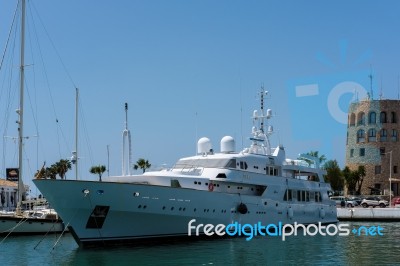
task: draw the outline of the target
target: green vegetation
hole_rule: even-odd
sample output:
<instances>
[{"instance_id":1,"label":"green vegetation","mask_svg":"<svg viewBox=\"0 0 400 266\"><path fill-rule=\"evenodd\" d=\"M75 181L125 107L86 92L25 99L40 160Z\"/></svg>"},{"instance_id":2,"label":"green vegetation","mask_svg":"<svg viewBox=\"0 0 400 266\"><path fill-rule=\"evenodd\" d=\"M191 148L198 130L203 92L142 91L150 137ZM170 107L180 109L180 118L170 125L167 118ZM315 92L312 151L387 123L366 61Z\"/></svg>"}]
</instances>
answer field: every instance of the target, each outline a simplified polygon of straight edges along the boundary
<instances>
[{"instance_id":1,"label":"green vegetation","mask_svg":"<svg viewBox=\"0 0 400 266\"><path fill-rule=\"evenodd\" d=\"M151 165L148 160L142 159L144 158L139 158L135 165L134 164L134 169L137 170L139 168L143 170L143 174L146 170L147 169L151 167Z\"/></svg>"},{"instance_id":2,"label":"green vegetation","mask_svg":"<svg viewBox=\"0 0 400 266\"><path fill-rule=\"evenodd\" d=\"M364 166L359 166L357 170L351 170L347 165L342 171L340 168L336 160L330 160L326 161L325 155L319 156L319 151L311 151L306 154L318 158L320 163L324 163L322 166L327 172L325 179L326 182L330 183L333 191L343 191L346 185L349 194L357 195L361 195L361 189L364 179L366 175L366 171ZM307 159L303 159L310 165L314 163Z\"/></svg>"},{"instance_id":3,"label":"green vegetation","mask_svg":"<svg viewBox=\"0 0 400 266\"><path fill-rule=\"evenodd\" d=\"M46 162L43 165L41 169L36 172L35 177L36 178L40 179L41 178L45 178L56 179L58 174L62 180L66 177L66 173L71 169L71 162L67 159L61 159L60 161L53 164L49 167L45 167Z\"/></svg>"},{"instance_id":4,"label":"green vegetation","mask_svg":"<svg viewBox=\"0 0 400 266\"><path fill-rule=\"evenodd\" d=\"M90 171L90 173L94 174L98 174L99 176L99 181L102 182L102 175L106 170L106 166L102 165L97 165L99 166L92 166L89 171Z\"/></svg>"}]
</instances>

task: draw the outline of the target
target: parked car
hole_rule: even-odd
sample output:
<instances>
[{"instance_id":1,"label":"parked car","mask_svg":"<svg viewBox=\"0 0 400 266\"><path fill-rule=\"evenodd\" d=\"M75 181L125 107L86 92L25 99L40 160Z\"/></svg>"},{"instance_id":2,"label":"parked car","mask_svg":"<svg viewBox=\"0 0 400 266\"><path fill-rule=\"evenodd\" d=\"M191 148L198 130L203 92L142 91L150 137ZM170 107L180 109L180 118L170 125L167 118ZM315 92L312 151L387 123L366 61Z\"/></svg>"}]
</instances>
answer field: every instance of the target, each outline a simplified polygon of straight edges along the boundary
<instances>
[{"instance_id":1,"label":"parked car","mask_svg":"<svg viewBox=\"0 0 400 266\"><path fill-rule=\"evenodd\" d=\"M375 207L380 206L378 207L384 208L389 205L389 202L378 197L368 197L364 199L363 199L361 203L361 206L365 208L370 207L370 206Z\"/></svg>"},{"instance_id":2,"label":"parked car","mask_svg":"<svg viewBox=\"0 0 400 266\"><path fill-rule=\"evenodd\" d=\"M350 196L349 199L353 201L356 201L358 205L361 205L361 203L363 199L364 198L354 196Z\"/></svg>"},{"instance_id":3,"label":"parked car","mask_svg":"<svg viewBox=\"0 0 400 266\"><path fill-rule=\"evenodd\" d=\"M343 196L334 196L330 197L330 199L336 201L336 205L342 206L343 202L345 206L349 207L353 207L358 206L358 203L355 201Z\"/></svg>"}]
</instances>

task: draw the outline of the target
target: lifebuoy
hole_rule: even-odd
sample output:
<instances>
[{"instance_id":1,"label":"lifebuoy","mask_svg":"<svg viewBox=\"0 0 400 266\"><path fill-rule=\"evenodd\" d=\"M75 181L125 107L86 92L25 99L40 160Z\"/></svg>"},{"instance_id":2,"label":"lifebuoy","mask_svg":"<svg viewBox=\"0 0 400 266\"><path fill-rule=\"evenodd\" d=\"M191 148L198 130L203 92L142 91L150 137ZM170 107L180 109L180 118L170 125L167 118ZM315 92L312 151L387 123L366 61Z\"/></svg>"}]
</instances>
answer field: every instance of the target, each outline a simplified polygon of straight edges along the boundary
<instances>
[{"instance_id":1,"label":"lifebuoy","mask_svg":"<svg viewBox=\"0 0 400 266\"><path fill-rule=\"evenodd\" d=\"M208 188L209 191L213 191L214 187L215 186L211 183L209 183Z\"/></svg>"}]
</instances>

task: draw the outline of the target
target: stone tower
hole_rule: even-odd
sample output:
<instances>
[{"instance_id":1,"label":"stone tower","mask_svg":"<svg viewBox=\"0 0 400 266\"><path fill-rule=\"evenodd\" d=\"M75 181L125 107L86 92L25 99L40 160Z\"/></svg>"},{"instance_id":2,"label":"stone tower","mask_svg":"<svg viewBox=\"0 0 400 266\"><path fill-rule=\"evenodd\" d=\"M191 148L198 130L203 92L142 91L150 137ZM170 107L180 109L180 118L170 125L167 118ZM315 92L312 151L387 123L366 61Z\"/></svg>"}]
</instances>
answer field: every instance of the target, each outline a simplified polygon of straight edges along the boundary
<instances>
[{"instance_id":1,"label":"stone tower","mask_svg":"<svg viewBox=\"0 0 400 266\"><path fill-rule=\"evenodd\" d=\"M364 165L366 170L366 176L363 182L361 192L364 195L374 194L389 195L389 187L391 182L391 190L393 195L400 195L400 176L399 172L400 158L400 144L399 139L400 123L398 117L400 114L400 100L378 100L369 99L353 103L349 106L347 138L346 147L346 165L352 170L356 170L359 165ZM389 181L390 173L392 177ZM350 190L348 194L353 194Z\"/></svg>"}]
</instances>

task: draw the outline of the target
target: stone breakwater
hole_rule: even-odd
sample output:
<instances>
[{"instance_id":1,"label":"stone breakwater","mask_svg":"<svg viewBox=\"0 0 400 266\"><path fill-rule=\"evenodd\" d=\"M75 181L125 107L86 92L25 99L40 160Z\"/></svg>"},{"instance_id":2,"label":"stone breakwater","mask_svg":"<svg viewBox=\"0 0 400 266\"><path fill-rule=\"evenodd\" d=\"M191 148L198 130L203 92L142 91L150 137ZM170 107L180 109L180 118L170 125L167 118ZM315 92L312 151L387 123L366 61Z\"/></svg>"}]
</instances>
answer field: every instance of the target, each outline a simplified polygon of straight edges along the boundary
<instances>
[{"instance_id":1,"label":"stone breakwater","mask_svg":"<svg viewBox=\"0 0 400 266\"><path fill-rule=\"evenodd\" d=\"M400 208L380 208L337 208L337 216L339 221L400 221Z\"/></svg>"}]
</instances>

